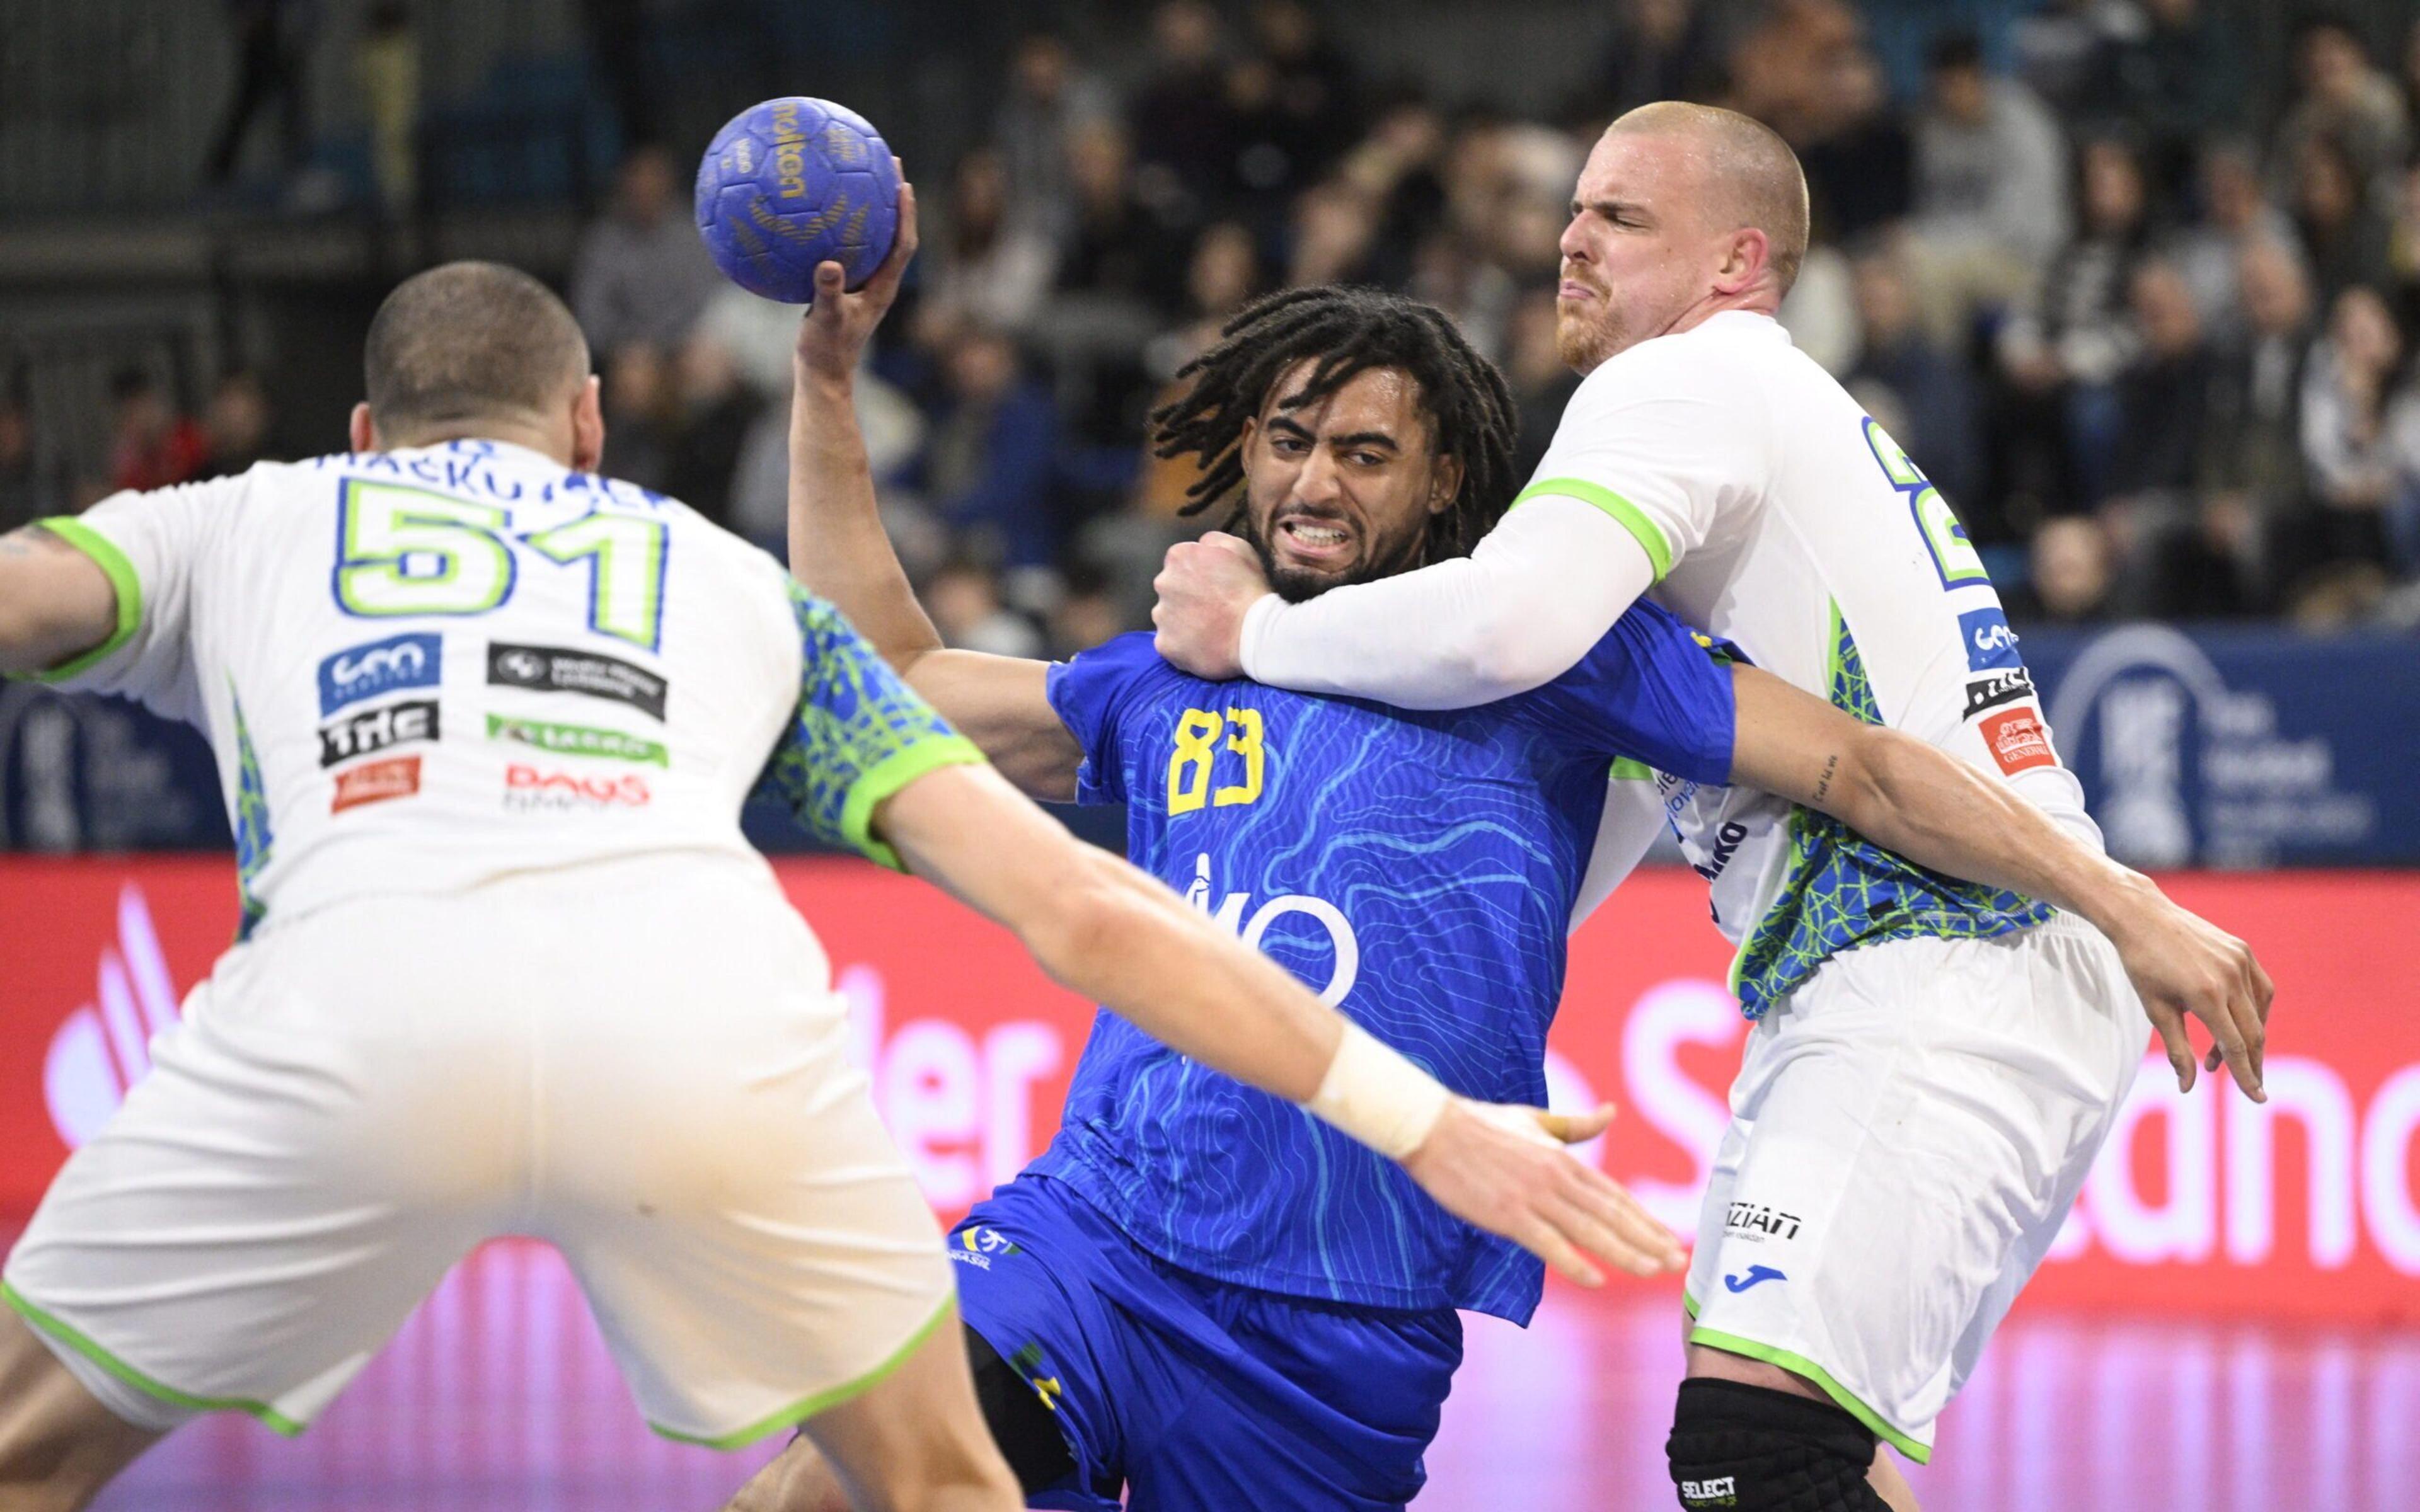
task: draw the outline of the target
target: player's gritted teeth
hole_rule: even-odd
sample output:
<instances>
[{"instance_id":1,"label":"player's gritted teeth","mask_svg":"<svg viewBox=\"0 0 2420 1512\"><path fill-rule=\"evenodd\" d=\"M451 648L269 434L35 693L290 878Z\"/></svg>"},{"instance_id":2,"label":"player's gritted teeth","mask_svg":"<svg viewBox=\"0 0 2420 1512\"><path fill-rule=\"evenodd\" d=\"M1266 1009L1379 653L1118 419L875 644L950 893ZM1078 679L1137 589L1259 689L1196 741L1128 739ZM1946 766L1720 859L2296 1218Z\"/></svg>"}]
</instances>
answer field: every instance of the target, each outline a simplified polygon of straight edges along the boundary
<instances>
[{"instance_id":1,"label":"player's gritted teeth","mask_svg":"<svg viewBox=\"0 0 2420 1512\"><path fill-rule=\"evenodd\" d=\"M1307 511L1294 511L1281 514L1273 525L1273 542L1294 564L1308 568L1336 570L1348 565L1357 556L1357 534L1348 521L1339 517L1316 515Z\"/></svg>"}]
</instances>

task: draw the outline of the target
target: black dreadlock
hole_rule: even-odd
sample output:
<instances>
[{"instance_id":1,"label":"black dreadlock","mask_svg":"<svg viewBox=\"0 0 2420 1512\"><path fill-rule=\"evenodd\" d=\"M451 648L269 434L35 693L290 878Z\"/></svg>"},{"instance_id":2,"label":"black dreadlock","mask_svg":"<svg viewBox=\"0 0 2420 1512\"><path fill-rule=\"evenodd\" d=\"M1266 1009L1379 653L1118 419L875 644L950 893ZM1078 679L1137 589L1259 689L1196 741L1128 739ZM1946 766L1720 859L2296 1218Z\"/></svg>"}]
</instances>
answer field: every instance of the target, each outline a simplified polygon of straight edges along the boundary
<instances>
[{"instance_id":1,"label":"black dreadlock","mask_svg":"<svg viewBox=\"0 0 2420 1512\"><path fill-rule=\"evenodd\" d=\"M1233 507L1221 528L1233 528L1244 517L1242 433L1281 375L1300 361L1317 361L1310 381L1285 402L1289 409L1327 397L1363 370L1399 368L1413 377L1433 429L1435 453L1462 463L1462 485L1450 506L1428 519L1425 561L1466 555L1509 508L1516 486L1512 471L1519 417L1502 374L1470 346L1443 312L1419 301L1372 288L1322 285L1280 292L1249 303L1223 325L1220 341L1182 368L1176 377L1196 379L1185 393L1151 413L1155 455L1164 459L1194 454L1204 467L1179 513L1190 517L1233 495Z\"/></svg>"}]
</instances>

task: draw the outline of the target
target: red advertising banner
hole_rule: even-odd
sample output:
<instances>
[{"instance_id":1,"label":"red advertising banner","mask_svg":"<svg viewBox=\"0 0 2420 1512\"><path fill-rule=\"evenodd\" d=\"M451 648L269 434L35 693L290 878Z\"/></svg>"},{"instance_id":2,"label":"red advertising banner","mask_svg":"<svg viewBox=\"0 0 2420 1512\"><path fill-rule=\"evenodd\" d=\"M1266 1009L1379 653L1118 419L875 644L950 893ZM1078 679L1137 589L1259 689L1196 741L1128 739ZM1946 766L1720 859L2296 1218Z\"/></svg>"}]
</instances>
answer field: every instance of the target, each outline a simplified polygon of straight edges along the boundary
<instances>
[{"instance_id":1,"label":"red advertising banner","mask_svg":"<svg viewBox=\"0 0 2420 1512\"><path fill-rule=\"evenodd\" d=\"M2118 1130L2032 1293L2036 1303L2375 1321L2420 1319L2420 986L2412 969L2420 874L2334 872L2173 876L2174 896L2251 941L2278 983L2264 1108L2211 1081L2180 1097L2164 1059L2149 1055ZM783 862L784 887L827 944L883 1113L939 1211L953 1217L1047 1143L1093 1011L1044 979L1008 936L923 885L848 860ZM99 1127L149 1064L148 1040L175 1025L178 1002L230 939L237 908L232 867L220 857L0 860L0 1215L28 1212L60 1160ZM1723 983L1729 949L1705 919L1702 883L1679 871L1637 877L1575 938L1568 994L1551 1044L1549 1076L1559 1106L1612 1098L1622 1117L1590 1157L1688 1233L1745 1027Z\"/></svg>"}]
</instances>

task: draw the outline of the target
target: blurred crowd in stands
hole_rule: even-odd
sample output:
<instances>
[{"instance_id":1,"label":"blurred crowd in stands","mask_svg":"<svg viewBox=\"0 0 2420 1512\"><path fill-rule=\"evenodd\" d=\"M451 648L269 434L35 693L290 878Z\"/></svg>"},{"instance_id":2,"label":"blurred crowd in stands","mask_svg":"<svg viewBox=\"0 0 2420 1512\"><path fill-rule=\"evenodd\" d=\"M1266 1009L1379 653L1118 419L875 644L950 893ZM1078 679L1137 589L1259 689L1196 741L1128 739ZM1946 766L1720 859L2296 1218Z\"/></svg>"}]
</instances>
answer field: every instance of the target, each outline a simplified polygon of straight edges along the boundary
<instances>
[{"instance_id":1,"label":"blurred crowd in stands","mask_svg":"<svg viewBox=\"0 0 2420 1512\"><path fill-rule=\"evenodd\" d=\"M1991 41L1952 30L1931 38L1920 89L1895 99L1856 8L1845 0L1615 0L1594 86L1550 119L1522 118L1372 76L1352 44L1300 0L1166 0L1151 12L1145 54L1114 69L1046 32L1016 45L987 139L954 162L909 162L924 211L923 254L860 388L885 516L945 635L956 644L1014 654L1065 653L1147 622L1151 576L1166 546L1207 523L1179 515L1192 469L1147 455L1145 418L1227 316L1258 293L1323 280L1380 284L1438 303L1504 368L1522 405L1525 457L1541 455L1574 385L1553 344L1559 239L1580 162L1606 120L1661 97L1721 102L1767 121L1797 149L1810 178L1816 239L1782 320L1929 471L1983 549L2014 615L2035 623L2269 615L2313 626L2420 617L2420 24L2392 39L2315 13L2281 56L2256 56L2197 0L2055 0ZM610 207L586 231L567 288L605 380L611 471L659 488L768 544L782 533L789 352L798 315L721 284L689 218L690 144L640 146L621 164ZM135 375L121 384L112 483L135 486L244 465L262 435L258 385L237 374L188 422ZM22 410L0 393L0 517L26 510ZM2283 111L2249 118L2250 79L2286 73Z\"/></svg>"}]
</instances>

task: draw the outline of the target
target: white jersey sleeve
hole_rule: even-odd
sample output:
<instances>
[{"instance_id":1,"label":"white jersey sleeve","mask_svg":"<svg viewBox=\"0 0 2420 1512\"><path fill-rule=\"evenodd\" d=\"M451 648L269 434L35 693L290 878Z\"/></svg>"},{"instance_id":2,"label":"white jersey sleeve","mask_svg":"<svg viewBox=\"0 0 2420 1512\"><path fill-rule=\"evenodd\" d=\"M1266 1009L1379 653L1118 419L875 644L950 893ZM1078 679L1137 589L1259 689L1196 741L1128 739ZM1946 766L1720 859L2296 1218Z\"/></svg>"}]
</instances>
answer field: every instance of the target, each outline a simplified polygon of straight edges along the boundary
<instances>
[{"instance_id":1,"label":"white jersey sleeve","mask_svg":"<svg viewBox=\"0 0 2420 1512\"><path fill-rule=\"evenodd\" d=\"M247 482L241 475L143 493L128 491L105 499L80 517L45 519L41 527L83 551L101 568L115 589L117 621L108 640L39 678L135 699L163 717L191 721L201 717L192 648L197 566L216 537L215 528L240 508Z\"/></svg>"},{"instance_id":2,"label":"white jersey sleeve","mask_svg":"<svg viewBox=\"0 0 2420 1512\"><path fill-rule=\"evenodd\" d=\"M1248 674L1264 683L1307 692L1374 699L1410 709L1457 708L1494 702L1544 685L1575 664L1653 580L1650 558L1630 533L1590 503L1562 496L1543 496L1508 516L1469 556L1371 583L1337 589L1301 604L1284 605L1272 594L1254 607L1245 625L1240 657Z\"/></svg>"}]
</instances>

